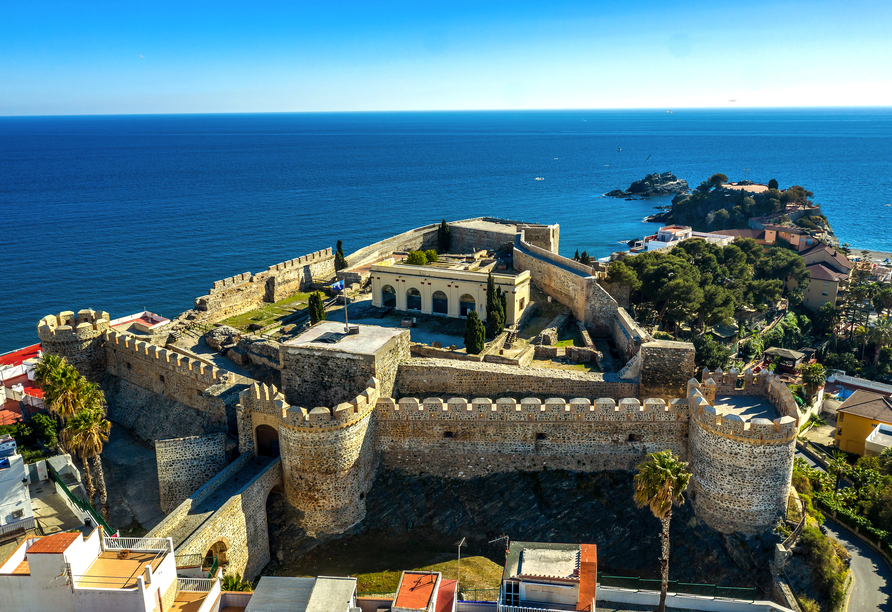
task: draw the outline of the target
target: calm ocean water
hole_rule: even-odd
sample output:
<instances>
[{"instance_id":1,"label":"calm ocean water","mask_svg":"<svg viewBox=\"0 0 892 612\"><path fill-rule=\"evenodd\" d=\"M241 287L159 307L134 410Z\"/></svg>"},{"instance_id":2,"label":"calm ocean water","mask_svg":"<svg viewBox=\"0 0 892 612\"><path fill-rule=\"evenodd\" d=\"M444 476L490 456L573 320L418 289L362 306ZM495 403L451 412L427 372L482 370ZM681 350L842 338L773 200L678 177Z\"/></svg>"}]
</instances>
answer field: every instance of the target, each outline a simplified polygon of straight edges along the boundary
<instances>
[{"instance_id":1,"label":"calm ocean water","mask_svg":"<svg viewBox=\"0 0 892 612\"><path fill-rule=\"evenodd\" d=\"M91 307L119 316L144 308L172 317L187 308L218 279L247 271L259 272L269 265L343 241L348 252L390 235L432 222L484 215L561 224L561 253L570 256L577 247L599 257L619 248L617 241L642 235L654 226L640 222L661 201L627 201L601 198L605 191L625 187L650 172L670 170L695 186L715 171L760 182L775 178L784 186L798 183L813 191L840 239L865 248L892 251L892 109L607 111L477 112L0 118L0 229L4 238L0 259L4 280L0 296L0 353L36 341L35 322L45 314Z\"/></svg>"}]
</instances>

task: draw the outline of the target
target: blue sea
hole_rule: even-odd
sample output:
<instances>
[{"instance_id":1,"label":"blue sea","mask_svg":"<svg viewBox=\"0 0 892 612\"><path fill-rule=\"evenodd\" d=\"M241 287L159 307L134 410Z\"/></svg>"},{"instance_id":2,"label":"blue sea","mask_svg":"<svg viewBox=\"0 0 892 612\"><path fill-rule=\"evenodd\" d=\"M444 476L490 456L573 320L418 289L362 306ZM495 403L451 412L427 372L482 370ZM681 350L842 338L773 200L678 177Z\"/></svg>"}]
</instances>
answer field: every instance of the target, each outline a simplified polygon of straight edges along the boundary
<instances>
[{"instance_id":1,"label":"blue sea","mask_svg":"<svg viewBox=\"0 0 892 612\"><path fill-rule=\"evenodd\" d=\"M90 307L119 316L146 308L171 317L186 309L218 279L247 271L259 272L276 263L343 241L347 252L396 233L434 222L482 215L561 225L560 250L566 256L578 249L600 257L623 247L618 241L644 235L656 226L640 221L664 200L628 201L600 197L651 172L671 171L694 186L716 172L760 182L777 179L782 187L797 184L813 191L841 241L865 248L892 252L892 108L855 109L563 111L120 116L0 118L0 227L2 231L0 307L0 353L35 342L37 319L47 314Z\"/></svg>"}]
</instances>

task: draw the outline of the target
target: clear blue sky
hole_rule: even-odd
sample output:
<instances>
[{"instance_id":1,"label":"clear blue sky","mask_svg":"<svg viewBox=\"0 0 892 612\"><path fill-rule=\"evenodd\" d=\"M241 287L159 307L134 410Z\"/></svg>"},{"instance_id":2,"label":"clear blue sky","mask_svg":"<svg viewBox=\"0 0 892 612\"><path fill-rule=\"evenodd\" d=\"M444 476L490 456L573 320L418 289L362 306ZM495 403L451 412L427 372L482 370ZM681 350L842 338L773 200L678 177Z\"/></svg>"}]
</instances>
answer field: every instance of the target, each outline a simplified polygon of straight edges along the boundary
<instances>
[{"instance_id":1,"label":"clear blue sky","mask_svg":"<svg viewBox=\"0 0 892 612\"><path fill-rule=\"evenodd\" d=\"M282 3L244 2L15 2L5 1L0 18L0 115L208 112L254 112L546 108L585 108L891 105L892 90L892 1L758 2L570 1L527 2L453 1L434 6L424 0L401 3L327 1Z\"/></svg>"}]
</instances>

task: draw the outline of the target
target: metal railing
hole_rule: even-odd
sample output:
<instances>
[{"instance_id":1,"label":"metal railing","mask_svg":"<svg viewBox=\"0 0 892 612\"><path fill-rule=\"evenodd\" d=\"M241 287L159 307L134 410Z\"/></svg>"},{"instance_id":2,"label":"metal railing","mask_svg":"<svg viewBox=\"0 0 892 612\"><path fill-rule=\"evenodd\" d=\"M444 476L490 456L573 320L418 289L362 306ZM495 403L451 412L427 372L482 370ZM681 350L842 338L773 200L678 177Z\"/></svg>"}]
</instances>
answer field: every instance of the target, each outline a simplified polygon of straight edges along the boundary
<instances>
[{"instance_id":1,"label":"metal railing","mask_svg":"<svg viewBox=\"0 0 892 612\"><path fill-rule=\"evenodd\" d=\"M4 535L9 533L13 533L19 531L26 531L35 528L35 520L33 516L13 523L9 523L0 527L0 535Z\"/></svg>"},{"instance_id":2,"label":"metal railing","mask_svg":"<svg viewBox=\"0 0 892 612\"><path fill-rule=\"evenodd\" d=\"M683 594L722 599L736 599L746 601L754 601L758 594L758 589L749 587L724 587L713 584L687 583L672 580L668 582L668 592L676 594ZM598 583L602 586L633 590L659 591L661 587L661 580L636 577L613 576L598 573Z\"/></svg>"},{"instance_id":3,"label":"metal railing","mask_svg":"<svg viewBox=\"0 0 892 612\"><path fill-rule=\"evenodd\" d=\"M219 566L218 558L215 556L209 570L207 578L209 579L214 578Z\"/></svg>"},{"instance_id":4,"label":"metal railing","mask_svg":"<svg viewBox=\"0 0 892 612\"><path fill-rule=\"evenodd\" d=\"M217 580L218 579L202 578L187 578L177 577L178 588L180 591L203 592L210 592Z\"/></svg>"},{"instance_id":5,"label":"metal railing","mask_svg":"<svg viewBox=\"0 0 892 612\"><path fill-rule=\"evenodd\" d=\"M172 544L169 538L147 538L125 537L104 537L104 546L106 550L135 550L173 553Z\"/></svg>"},{"instance_id":6,"label":"metal railing","mask_svg":"<svg viewBox=\"0 0 892 612\"><path fill-rule=\"evenodd\" d=\"M60 487L64 493L74 505L90 515L97 525L101 526L105 529L106 533L115 533L115 531L93 507L91 503L82 499L71 491L68 487L62 480L48 460L46 466L50 477L58 487Z\"/></svg>"},{"instance_id":7,"label":"metal railing","mask_svg":"<svg viewBox=\"0 0 892 612\"><path fill-rule=\"evenodd\" d=\"M460 589L460 595L459 599L466 601L497 601L500 592L500 588L492 588L488 589Z\"/></svg>"}]
</instances>

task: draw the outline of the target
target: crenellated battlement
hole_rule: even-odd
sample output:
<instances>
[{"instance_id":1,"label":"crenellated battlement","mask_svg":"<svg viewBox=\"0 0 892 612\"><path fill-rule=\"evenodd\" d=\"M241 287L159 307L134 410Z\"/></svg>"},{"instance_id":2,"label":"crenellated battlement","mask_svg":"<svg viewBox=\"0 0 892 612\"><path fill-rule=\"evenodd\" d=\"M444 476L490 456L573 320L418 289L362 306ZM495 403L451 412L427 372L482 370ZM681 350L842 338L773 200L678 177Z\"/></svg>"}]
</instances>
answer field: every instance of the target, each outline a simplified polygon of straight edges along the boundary
<instances>
[{"instance_id":1,"label":"crenellated battlement","mask_svg":"<svg viewBox=\"0 0 892 612\"><path fill-rule=\"evenodd\" d=\"M49 315L40 320L37 325L38 334L42 342L69 342L90 340L97 337L109 328L110 317L107 312L88 309L82 309L76 314L71 311L64 311L56 315Z\"/></svg>"},{"instance_id":2,"label":"crenellated battlement","mask_svg":"<svg viewBox=\"0 0 892 612\"><path fill-rule=\"evenodd\" d=\"M779 409L783 416L772 420L761 418L756 418L746 421L738 415L722 413L712 406L707 398L710 393L714 397L714 392L709 388L717 386L710 377L702 386L708 395L701 392L701 385L694 379L689 380L688 401L692 420L700 427L713 434L730 438L739 442L759 444L787 444L798 434L799 418L788 415L786 410ZM771 376L767 383L770 389L775 389L779 385L786 389L784 385ZM781 391L773 391L779 397L784 397Z\"/></svg>"},{"instance_id":3,"label":"crenellated battlement","mask_svg":"<svg viewBox=\"0 0 892 612\"><path fill-rule=\"evenodd\" d=\"M299 267L326 259L332 256L332 250L331 247L318 251L290 260L270 266L267 271L271 272L283 271L290 268Z\"/></svg>"},{"instance_id":4,"label":"crenellated battlement","mask_svg":"<svg viewBox=\"0 0 892 612\"><path fill-rule=\"evenodd\" d=\"M274 416L281 424L292 427L329 429L333 427L340 427L362 420L376 405L379 399L379 382L374 377L367 382L367 389L350 401L339 404L332 408L324 407L308 408L289 405L284 396L275 386L263 384L255 384L240 393L240 404L243 414L253 411Z\"/></svg>"},{"instance_id":5,"label":"crenellated battlement","mask_svg":"<svg viewBox=\"0 0 892 612\"><path fill-rule=\"evenodd\" d=\"M209 293L213 294L220 291L249 283L254 282L255 276L250 272L246 272L241 274L214 282L212 288Z\"/></svg>"},{"instance_id":6,"label":"crenellated battlement","mask_svg":"<svg viewBox=\"0 0 892 612\"><path fill-rule=\"evenodd\" d=\"M207 387L227 382L230 374L215 367L173 351L145 342L127 334L122 334L111 330L105 332L107 350L123 352L127 356L151 362L155 365L187 377Z\"/></svg>"},{"instance_id":7,"label":"crenellated battlement","mask_svg":"<svg viewBox=\"0 0 892 612\"><path fill-rule=\"evenodd\" d=\"M519 401L513 398L500 398L494 401L489 398L453 398L445 401L439 398L428 398L421 400L414 398L402 398L398 401L391 398L379 398L375 409L378 420L434 420L457 421L567 421L670 421L687 420L689 412L688 401L684 399L673 400L669 405L663 399L645 399L644 403L634 398L623 399L618 403L611 398L576 398L568 400L561 398L550 398L543 401L536 398L525 398Z\"/></svg>"}]
</instances>

